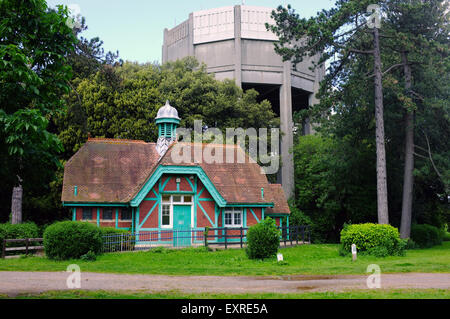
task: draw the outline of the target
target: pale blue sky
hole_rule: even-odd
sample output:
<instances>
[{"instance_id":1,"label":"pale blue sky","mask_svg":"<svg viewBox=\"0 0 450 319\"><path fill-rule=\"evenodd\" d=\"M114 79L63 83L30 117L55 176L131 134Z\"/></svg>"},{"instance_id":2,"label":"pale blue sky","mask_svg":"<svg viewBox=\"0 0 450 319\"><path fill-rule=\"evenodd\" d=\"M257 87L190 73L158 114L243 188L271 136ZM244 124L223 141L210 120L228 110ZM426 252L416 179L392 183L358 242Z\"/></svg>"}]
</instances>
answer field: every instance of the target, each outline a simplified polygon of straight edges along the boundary
<instances>
[{"instance_id":1,"label":"pale blue sky","mask_svg":"<svg viewBox=\"0 0 450 319\"><path fill-rule=\"evenodd\" d=\"M81 14L85 17L89 29L82 36L89 38L99 36L104 42L105 51L114 51L119 50L120 57L124 60L137 61L141 63L157 61L161 61L161 54L164 28L172 28L177 24L188 19L189 13L195 11L233 5L242 4L240 0L47 0L48 5L52 7L58 4L68 5L75 4L80 8ZM279 0L245 0L245 4L275 8L279 5L290 4L301 16L308 17L323 9L328 9L334 4L335 0L293 0L289 1Z\"/></svg>"}]
</instances>

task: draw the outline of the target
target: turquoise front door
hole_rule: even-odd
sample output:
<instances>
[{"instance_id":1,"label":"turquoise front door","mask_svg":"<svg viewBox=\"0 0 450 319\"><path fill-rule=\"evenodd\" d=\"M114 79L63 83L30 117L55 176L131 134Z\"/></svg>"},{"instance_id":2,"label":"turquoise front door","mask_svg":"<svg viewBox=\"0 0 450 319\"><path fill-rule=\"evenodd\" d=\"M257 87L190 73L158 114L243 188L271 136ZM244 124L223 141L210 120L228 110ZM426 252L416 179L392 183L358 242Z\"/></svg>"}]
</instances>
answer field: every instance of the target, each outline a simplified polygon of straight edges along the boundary
<instances>
[{"instance_id":1,"label":"turquoise front door","mask_svg":"<svg viewBox=\"0 0 450 319\"><path fill-rule=\"evenodd\" d=\"M174 241L174 246L178 247L187 246L191 245L192 232L191 234L191 206L187 205L173 205L173 221L174 237L173 235Z\"/></svg>"}]
</instances>

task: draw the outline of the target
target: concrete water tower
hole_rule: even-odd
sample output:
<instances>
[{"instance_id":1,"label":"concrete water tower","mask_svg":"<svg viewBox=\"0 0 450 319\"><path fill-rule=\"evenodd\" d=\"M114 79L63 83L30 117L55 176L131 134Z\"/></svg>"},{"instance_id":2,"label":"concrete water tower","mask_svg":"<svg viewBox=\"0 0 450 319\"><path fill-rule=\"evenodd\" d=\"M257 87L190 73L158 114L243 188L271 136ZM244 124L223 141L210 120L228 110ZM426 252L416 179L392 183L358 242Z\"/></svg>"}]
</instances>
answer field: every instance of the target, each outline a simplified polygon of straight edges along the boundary
<instances>
[{"instance_id":1,"label":"concrete water tower","mask_svg":"<svg viewBox=\"0 0 450 319\"><path fill-rule=\"evenodd\" d=\"M214 74L217 80L235 79L236 83L245 90L252 88L256 89L260 94L260 100L267 99L272 103L273 110L280 116L281 124L280 130L284 133L281 143L282 166L278 176L278 182L282 184L287 197L293 195L294 185L294 168L292 155L289 151L293 145L293 135L294 125L292 117L293 112L306 108L316 103L315 94L319 88L319 83L324 74L324 69L318 69L314 72L308 69L311 65L311 59L306 59L301 63L295 66L289 61L285 62L274 52L274 42L278 40L274 34L266 30L265 23L274 24L270 16L273 8L240 5L212 9L194 12L190 14L188 19L171 29L165 29L162 53L162 62L173 61L189 56L194 56L198 60L206 64L208 72ZM311 134L311 127L309 121L305 123L299 123L303 134Z\"/></svg>"}]
</instances>

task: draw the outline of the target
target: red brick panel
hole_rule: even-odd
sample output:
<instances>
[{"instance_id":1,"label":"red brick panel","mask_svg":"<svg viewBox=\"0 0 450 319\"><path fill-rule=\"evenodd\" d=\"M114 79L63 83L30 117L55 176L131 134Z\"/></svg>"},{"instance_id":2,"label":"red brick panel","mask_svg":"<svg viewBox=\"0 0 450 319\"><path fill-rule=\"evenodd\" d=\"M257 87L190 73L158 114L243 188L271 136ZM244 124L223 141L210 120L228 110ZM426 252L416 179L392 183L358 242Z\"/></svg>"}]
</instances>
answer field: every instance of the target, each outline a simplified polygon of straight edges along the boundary
<instances>
[{"instance_id":1,"label":"red brick panel","mask_svg":"<svg viewBox=\"0 0 450 319\"><path fill-rule=\"evenodd\" d=\"M156 202L156 201L151 200L149 201L146 200L142 201L139 207L139 224L141 224L148 214L153 207L155 207L154 208L151 214L142 226L144 228L158 228L158 223L159 205L155 206Z\"/></svg>"},{"instance_id":2,"label":"red brick panel","mask_svg":"<svg viewBox=\"0 0 450 319\"><path fill-rule=\"evenodd\" d=\"M253 208L247 208L246 209L247 215L246 213L247 221L247 226L249 227L253 225L256 225L258 222L259 221L257 220L261 221L262 215L262 209L257 207ZM251 213L250 209L254 212L255 216ZM259 220L254 219L256 215L257 219Z\"/></svg>"},{"instance_id":3,"label":"red brick panel","mask_svg":"<svg viewBox=\"0 0 450 319\"><path fill-rule=\"evenodd\" d=\"M199 201L199 203L203 208L206 213L213 223L215 222L215 203L212 201ZM210 223L210 222L201 208L198 205L197 210L197 227L214 227L214 225Z\"/></svg>"}]
</instances>

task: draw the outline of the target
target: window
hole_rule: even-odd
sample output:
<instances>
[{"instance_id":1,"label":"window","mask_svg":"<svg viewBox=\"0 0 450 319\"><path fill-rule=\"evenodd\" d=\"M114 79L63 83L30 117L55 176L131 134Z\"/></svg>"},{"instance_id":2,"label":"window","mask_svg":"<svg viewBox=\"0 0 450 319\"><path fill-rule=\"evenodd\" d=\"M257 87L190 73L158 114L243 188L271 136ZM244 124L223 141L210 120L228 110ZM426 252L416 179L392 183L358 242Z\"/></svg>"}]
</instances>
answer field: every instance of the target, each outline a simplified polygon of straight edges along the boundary
<instances>
[{"instance_id":1,"label":"window","mask_svg":"<svg viewBox=\"0 0 450 319\"><path fill-rule=\"evenodd\" d=\"M173 202L176 203L181 203L182 201L182 196L178 195L174 195L173 197L172 195Z\"/></svg>"},{"instance_id":2,"label":"window","mask_svg":"<svg viewBox=\"0 0 450 319\"><path fill-rule=\"evenodd\" d=\"M90 208L83 208L82 217L83 220L91 220L92 218L92 209Z\"/></svg>"},{"instance_id":3,"label":"window","mask_svg":"<svg viewBox=\"0 0 450 319\"><path fill-rule=\"evenodd\" d=\"M171 209L171 205L164 204L163 206L162 204L162 220L161 222L163 227L170 227L171 225L171 215L170 213Z\"/></svg>"},{"instance_id":4,"label":"window","mask_svg":"<svg viewBox=\"0 0 450 319\"><path fill-rule=\"evenodd\" d=\"M241 227L242 225L242 209L238 208L230 208L225 211L224 222L224 226L227 227Z\"/></svg>"},{"instance_id":5,"label":"window","mask_svg":"<svg viewBox=\"0 0 450 319\"><path fill-rule=\"evenodd\" d=\"M121 215L121 219L124 220L131 220L132 218L131 211L127 208L122 208Z\"/></svg>"},{"instance_id":6,"label":"window","mask_svg":"<svg viewBox=\"0 0 450 319\"><path fill-rule=\"evenodd\" d=\"M184 197L183 203L184 201L184 203L188 203L192 202L192 196L188 196L186 195L182 197Z\"/></svg>"},{"instance_id":7,"label":"window","mask_svg":"<svg viewBox=\"0 0 450 319\"><path fill-rule=\"evenodd\" d=\"M111 208L105 208L103 211L103 218L101 219L106 220L112 220L113 218L113 213Z\"/></svg>"}]
</instances>

